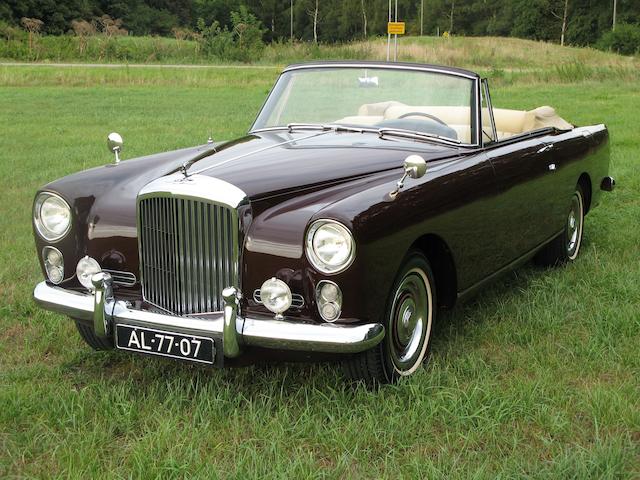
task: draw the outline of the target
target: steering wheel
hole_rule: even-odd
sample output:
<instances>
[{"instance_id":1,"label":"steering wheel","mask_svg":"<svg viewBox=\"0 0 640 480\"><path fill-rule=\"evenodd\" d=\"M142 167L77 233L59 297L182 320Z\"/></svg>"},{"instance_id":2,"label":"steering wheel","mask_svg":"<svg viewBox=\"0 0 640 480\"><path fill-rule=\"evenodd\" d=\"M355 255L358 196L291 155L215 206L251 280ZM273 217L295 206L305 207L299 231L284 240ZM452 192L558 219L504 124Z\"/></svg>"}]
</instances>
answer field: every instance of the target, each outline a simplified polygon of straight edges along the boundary
<instances>
[{"instance_id":1,"label":"steering wheel","mask_svg":"<svg viewBox=\"0 0 640 480\"><path fill-rule=\"evenodd\" d=\"M446 123L437 117L433 115L427 113L421 112L410 112L399 116L398 119L401 119L412 116L422 116L430 119L437 122L438 123L445 126L449 126Z\"/></svg>"}]
</instances>

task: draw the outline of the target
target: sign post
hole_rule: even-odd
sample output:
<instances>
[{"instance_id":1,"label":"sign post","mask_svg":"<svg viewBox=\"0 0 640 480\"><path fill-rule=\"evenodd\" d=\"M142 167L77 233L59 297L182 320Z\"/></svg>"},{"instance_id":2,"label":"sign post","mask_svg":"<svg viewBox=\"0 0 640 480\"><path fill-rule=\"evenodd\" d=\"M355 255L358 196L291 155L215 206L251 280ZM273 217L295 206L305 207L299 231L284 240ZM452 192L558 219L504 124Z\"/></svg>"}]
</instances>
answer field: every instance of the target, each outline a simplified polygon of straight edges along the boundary
<instances>
[{"instance_id":1,"label":"sign post","mask_svg":"<svg viewBox=\"0 0 640 480\"><path fill-rule=\"evenodd\" d=\"M398 45L398 35L405 35L405 22L398 22L398 0L395 1L395 10L394 21L392 21L391 0L389 0L388 32L387 59L388 62L390 59L390 53L391 35L394 35L394 61L397 61Z\"/></svg>"},{"instance_id":2,"label":"sign post","mask_svg":"<svg viewBox=\"0 0 640 480\"><path fill-rule=\"evenodd\" d=\"M390 49L391 33L392 32L388 31L388 35L387 52L387 61L391 60L390 59ZM388 23L391 23L391 0L389 0L388 20Z\"/></svg>"}]
</instances>

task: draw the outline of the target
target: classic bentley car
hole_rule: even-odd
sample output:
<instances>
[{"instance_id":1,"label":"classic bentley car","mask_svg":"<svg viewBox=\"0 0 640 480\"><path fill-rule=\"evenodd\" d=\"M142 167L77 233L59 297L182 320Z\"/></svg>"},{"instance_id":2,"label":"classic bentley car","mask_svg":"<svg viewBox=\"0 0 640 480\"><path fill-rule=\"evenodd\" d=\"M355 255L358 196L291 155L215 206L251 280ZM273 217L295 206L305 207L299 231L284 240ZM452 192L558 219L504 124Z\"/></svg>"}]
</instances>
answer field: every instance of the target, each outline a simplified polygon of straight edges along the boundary
<instances>
[{"instance_id":1,"label":"classic bentley car","mask_svg":"<svg viewBox=\"0 0 640 480\"><path fill-rule=\"evenodd\" d=\"M492 108L488 82L468 70L419 64L322 62L289 66L282 72L247 135L233 141L214 143L120 162L122 138L114 132L107 140L116 162L56 180L36 192L33 211L35 244L45 280L35 287L34 298L42 307L72 317L83 340L93 349L119 349L218 366L294 358L339 360L349 378L372 384L391 383L416 371L428 355L432 330L439 308L450 308L499 275L533 258L539 265L552 266L574 261L580 252L585 215L598 203L602 190L611 191L615 183L609 175L608 130L603 124L578 128L559 117L551 106L522 111Z\"/></svg>"}]
</instances>

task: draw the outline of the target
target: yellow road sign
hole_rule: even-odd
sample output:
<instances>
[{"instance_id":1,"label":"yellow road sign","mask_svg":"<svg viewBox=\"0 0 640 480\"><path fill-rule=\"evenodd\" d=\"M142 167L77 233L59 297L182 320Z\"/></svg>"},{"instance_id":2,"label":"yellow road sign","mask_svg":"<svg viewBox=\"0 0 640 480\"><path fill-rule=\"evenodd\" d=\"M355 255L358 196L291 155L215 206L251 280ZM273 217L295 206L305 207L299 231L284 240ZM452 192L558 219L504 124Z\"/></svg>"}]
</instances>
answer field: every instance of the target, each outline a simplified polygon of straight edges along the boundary
<instances>
[{"instance_id":1,"label":"yellow road sign","mask_svg":"<svg viewBox=\"0 0 640 480\"><path fill-rule=\"evenodd\" d=\"M403 22L388 22L388 34L403 35L405 34L405 23Z\"/></svg>"}]
</instances>

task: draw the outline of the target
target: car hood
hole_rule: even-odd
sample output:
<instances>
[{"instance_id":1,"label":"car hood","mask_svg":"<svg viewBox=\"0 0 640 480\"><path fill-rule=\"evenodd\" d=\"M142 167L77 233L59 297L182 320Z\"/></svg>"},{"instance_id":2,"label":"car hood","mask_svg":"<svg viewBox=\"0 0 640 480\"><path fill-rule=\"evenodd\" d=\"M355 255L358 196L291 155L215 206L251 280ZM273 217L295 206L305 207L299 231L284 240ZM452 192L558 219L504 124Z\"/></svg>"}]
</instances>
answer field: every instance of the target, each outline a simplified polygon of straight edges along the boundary
<instances>
[{"instance_id":1,"label":"car hood","mask_svg":"<svg viewBox=\"0 0 640 480\"><path fill-rule=\"evenodd\" d=\"M421 154L427 162L458 155L456 147L392 138L382 138L370 133L303 132L291 134L285 131L249 135L231 142L199 146L122 161L118 166L107 165L76 173L50 183L43 189L56 191L71 201L80 198L92 199L109 204L112 209L126 208L145 185L156 179L179 171L182 165L188 164L187 175L202 174L223 180L242 190L251 201L329 184L338 183L388 170L401 168L406 157L413 153Z\"/></svg>"},{"instance_id":2,"label":"car hood","mask_svg":"<svg viewBox=\"0 0 640 480\"><path fill-rule=\"evenodd\" d=\"M194 161L188 170L189 175L197 173L217 178L228 182L244 191L250 200L254 200L330 184L338 183L392 169L401 168L405 157L416 152L429 161L456 155L458 150L450 146L394 139L382 139L371 133L308 132L292 134L278 131L248 136L223 146L216 152Z\"/></svg>"},{"instance_id":3,"label":"car hood","mask_svg":"<svg viewBox=\"0 0 640 480\"><path fill-rule=\"evenodd\" d=\"M213 177L227 182L241 190L250 202L253 242L266 239L269 245L270 232L284 222L286 231L291 229L291 224L304 225L313 214L334 201L381 182L387 182L400 178L404 158L413 153L418 153L428 161L459 155L457 149L449 146L378 137L374 134L337 133L331 132L320 134L279 132L250 135L222 145L211 144L122 161L119 165L106 165L67 176L45 186L42 190L56 192L68 201L73 211L73 233L57 244L71 266L85 254L97 259L104 268L138 272L138 258L136 211L136 198L146 185L170 175L178 175L183 165L189 165L187 174ZM299 244L299 233L289 232L295 239L278 241ZM36 243L40 251L46 243L36 235Z\"/></svg>"},{"instance_id":4,"label":"car hood","mask_svg":"<svg viewBox=\"0 0 640 480\"><path fill-rule=\"evenodd\" d=\"M118 166L108 165L73 174L48 184L42 189L59 193L69 202L79 223L76 227L85 232L88 238L108 238L112 236L136 237L135 205L138 193L150 182L175 173L185 164L189 165L188 174L206 175L228 182L241 190L258 210L271 207L279 202L278 198L290 198L295 196L366 177L401 168L405 157L412 153L418 153L428 161L458 155L457 149L449 146L397 139L382 139L374 134L367 134L324 132L320 135L309 132L299 133L278 132L251 135L220 145L211 144L122 161ZM269 197L271 201L260 202Z\"/></svg>"}]
</instances>

